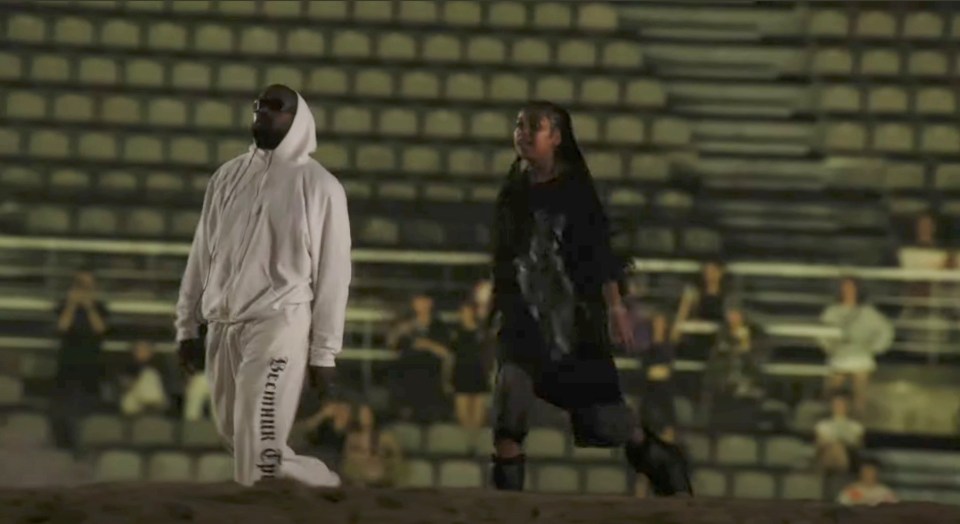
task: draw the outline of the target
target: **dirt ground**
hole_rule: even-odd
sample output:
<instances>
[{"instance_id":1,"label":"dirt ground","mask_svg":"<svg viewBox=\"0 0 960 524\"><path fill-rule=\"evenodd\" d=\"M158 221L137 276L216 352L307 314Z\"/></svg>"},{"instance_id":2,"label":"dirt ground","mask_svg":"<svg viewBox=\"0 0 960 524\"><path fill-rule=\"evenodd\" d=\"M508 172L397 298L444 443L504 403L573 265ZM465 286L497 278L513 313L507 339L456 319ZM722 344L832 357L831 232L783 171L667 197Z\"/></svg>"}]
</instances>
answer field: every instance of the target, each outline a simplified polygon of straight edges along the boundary
<instances>
[{"instance_id":1,"label":"dirt ground","mask_svg":"<svg viewBox=\"0 0 960 524\"><path fill-rule=\"evenodd\" d=\"M807 502L723 500L707 498L642 500L620 497L593 497L574 495L506 494L483 490L319 490L279 481L267 486L244 488L231 484L177 484L135 483L89 485L71 488L0 489L0 522L29 524L122 523L133 522L145 524L176 522L231 524L319 523L379 524L560 523L715 524L809 524L818 523L868 524L901 523L932 524L960 524L960 507L921 503L906 503L873 508L843 508L830 504Z\"/></svg>"}]
</instances>

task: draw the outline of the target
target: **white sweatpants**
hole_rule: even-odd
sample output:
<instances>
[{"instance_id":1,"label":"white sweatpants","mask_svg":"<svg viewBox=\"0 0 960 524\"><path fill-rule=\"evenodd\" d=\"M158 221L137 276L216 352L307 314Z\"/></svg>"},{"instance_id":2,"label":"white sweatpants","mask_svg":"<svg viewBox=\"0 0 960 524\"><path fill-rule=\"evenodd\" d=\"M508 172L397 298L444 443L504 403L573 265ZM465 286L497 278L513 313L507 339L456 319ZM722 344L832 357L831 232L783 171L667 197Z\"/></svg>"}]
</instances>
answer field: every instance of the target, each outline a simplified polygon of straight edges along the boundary
<instances>
[{"instance_id":1,"label":"white sweatpants","mask_svg":"<svg viewBox=\"0 0 960 524\"><path fill-rule=\"evenodd\" d=\"M287 442L295 417L304 380L308 356L308 340L311 323L311 310L308 304L285 307L281 314L266 320L236 323L210 323L207 341L206 369L212 394L212 405L216 426L234 459L234 480L243 486L250 486L262 478L290 478L311 486L330 487L340 486L340 477L318 459L295 454Z\"/></svg>"}]
</instances>

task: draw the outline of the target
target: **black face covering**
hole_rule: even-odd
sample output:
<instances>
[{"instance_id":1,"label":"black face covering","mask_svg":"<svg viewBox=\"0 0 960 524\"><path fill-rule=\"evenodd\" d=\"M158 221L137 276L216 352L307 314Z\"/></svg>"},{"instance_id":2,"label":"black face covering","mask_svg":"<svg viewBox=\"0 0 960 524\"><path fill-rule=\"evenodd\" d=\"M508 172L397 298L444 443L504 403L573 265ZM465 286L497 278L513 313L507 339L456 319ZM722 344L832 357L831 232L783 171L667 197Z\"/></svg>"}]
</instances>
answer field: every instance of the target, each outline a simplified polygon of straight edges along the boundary
<instances>
[{"instance_id":1,"label":"black face covering","mask_svg":"<svg viewBox=\"0 0 960 524\"><path fill-rule=\"evenodd\" d=\"M272 150L278 147L290 129L297 110L298 98L295 92L287 86L279 85L271 85L257 99L253 104L254 120L251 129L256 146L261 149Z\"/></svg>"}]
</instances>

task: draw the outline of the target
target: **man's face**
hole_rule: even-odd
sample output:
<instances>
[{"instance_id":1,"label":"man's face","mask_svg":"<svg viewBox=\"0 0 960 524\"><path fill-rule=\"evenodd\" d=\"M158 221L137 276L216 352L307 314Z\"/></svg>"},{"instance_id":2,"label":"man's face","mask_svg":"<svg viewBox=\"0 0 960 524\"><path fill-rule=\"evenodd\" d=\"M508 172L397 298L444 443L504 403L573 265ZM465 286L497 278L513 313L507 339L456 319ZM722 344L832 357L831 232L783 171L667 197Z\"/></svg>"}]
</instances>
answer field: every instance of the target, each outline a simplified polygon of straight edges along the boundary
<instances>
[{"instance_id":1,"label":"man's face","mask_svg":"<svg viewBox=\"0 0 960 524\"><path fill-rule=\"evenodd\" d=\"M433 306L433 301L431 297L424 295L418 295L412 298L411 305L414 313L419 316L426 316L432 314Z\"/></svg>"},{"instance_id":2,"label":"man's face","mask_svg":"<svg viewBox=\"0 0 960 524\"><path fill-rule=\"evenodd\" d=\"M291 127L298 106L298 98L295 92L286 86L278 85L272 85L259 95L253 106L254 119L251 129L257 148L272 150L279 146Z\"/></svg>"}]
</instances>

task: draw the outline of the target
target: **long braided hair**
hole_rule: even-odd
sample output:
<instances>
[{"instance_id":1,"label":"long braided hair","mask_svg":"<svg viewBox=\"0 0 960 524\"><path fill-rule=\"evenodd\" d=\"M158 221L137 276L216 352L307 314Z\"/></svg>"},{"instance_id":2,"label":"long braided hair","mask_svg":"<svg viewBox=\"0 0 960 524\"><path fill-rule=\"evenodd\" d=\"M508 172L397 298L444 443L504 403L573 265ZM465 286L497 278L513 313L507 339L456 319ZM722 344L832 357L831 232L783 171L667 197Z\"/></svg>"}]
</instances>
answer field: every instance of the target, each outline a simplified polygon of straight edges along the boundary
<instances>
[{"instance_id":1,"label":"long braided hair","mask_svg":"<svg viewBox=\"0 0 960 524\"><path fill-rule=\"evenodd\" d=\"M493 301L493 311L500 310L503 287L512 286L512 262L517 248L532 225L532 217L528 207L529 177L524 160L518 154L511 165L498 196L496 206L495 227L492 235L494 260L493 275L495 286ZM590 172L575 136L569 111L549 101L533 100L524 105L521 112L538 123L546 116L553 129L560 131L560 143L554 153L558 174L571 191L588 191L592 193L579 193L597 195Z\"/></svg>"}]
</instances>

